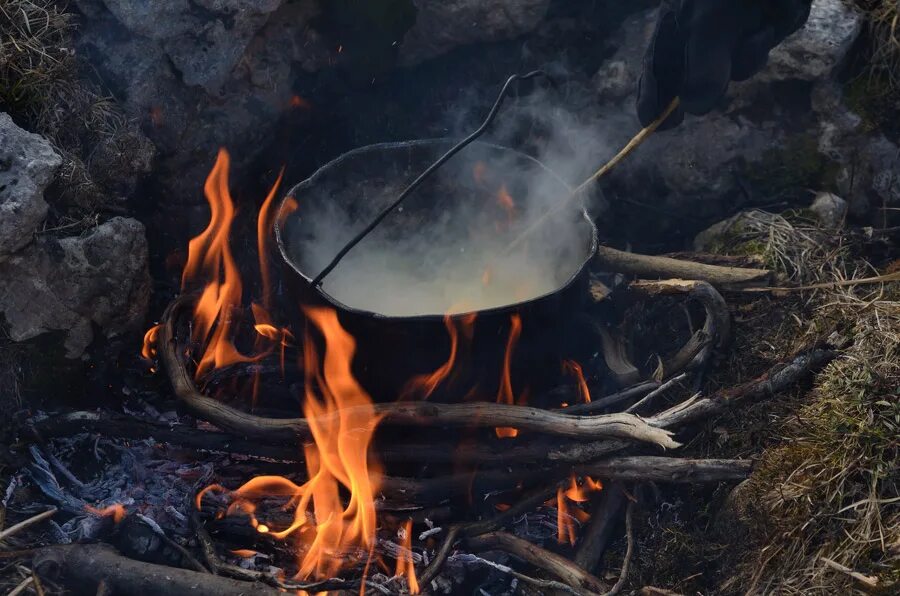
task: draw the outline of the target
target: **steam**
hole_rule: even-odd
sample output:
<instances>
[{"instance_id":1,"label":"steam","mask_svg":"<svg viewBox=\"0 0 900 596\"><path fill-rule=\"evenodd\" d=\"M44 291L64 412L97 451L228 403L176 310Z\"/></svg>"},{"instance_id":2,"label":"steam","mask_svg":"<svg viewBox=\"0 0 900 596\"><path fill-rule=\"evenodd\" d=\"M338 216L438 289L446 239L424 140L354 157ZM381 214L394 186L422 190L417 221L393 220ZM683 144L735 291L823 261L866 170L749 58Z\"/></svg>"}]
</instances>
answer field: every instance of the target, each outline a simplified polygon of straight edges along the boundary
<instances>
[{"instance_id":1,"label":"steam","mask_svg":"<svg viewBox=\"0 0 900 596\"><path fill-rule=\"evenodd\" d=\"M533 299L558 290L574 276L588 256L592 230L576 201L529 236L527 240L510 252L509 245L543 215L569 197L569 189L583 180L610 152L595 123L586 123L559 105L557 92L539 90L503 108L488 141L529 150L546 168L516 152L472 144L450 160L379 227L348 254L325 280L322 289L346 306L390 316L438 315L496 308ZM449 143L406 165L409 148L391 148L389 160L385 151L353 155L294 196L298 201L297 222L287 226L289 251L301 269L311 278L327 264L339 249L432 160L449 147ZM460 106L452 111L457 139L476 126L484 112Z\"/></svg>"}]
</instances>

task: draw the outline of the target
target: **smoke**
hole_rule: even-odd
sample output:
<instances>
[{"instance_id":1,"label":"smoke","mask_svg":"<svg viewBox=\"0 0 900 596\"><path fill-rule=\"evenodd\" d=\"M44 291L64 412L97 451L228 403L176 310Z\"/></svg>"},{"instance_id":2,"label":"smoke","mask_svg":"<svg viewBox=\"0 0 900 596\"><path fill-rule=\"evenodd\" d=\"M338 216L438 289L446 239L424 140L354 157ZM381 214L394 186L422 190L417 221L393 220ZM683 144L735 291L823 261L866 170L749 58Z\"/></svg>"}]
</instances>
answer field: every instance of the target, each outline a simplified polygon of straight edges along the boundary
<instances>
[{"instance_id":1,"label":"smoke","mask_svg":"<svg viewBox=\"0 0 900 596\"><path fill-rule=\"evenodd\" d=\"M507 99L485 142L521 149L536 158L536 162L518 152L475 142L455 156L344 258L324 282L323 289L341 303L354 308L391 316L434 315L489 309L532 299L555 291L573 277L589 254L592 230L576 199L534 231L533 223L569 198L571 187L575 187L613 153L603 132L611 123L581 118L564 95L585 99L584 89L537 89L528 95ZM310 278L319 272L345 243L452 143L445 142L435 146L403 146L349 155L294 194L300 207L286 227L290 254ZM493 98L474 92L467 95L445 116L458 139L478 126ZM591 211L602 209L603 199L596 191L583 194L596 200ZM525 240L509 248L527 230L532 230Z\"/></svg>"}]
</instances>

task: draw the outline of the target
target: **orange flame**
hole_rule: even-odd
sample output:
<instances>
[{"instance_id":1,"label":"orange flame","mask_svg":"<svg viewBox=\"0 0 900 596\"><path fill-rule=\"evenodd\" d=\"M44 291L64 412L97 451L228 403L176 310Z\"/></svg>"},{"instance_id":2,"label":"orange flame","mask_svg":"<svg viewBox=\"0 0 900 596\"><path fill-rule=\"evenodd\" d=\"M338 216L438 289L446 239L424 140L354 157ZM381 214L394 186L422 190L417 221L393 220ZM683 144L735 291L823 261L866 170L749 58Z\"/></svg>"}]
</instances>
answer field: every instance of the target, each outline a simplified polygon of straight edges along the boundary
<instances>
[{"instance_id":1,"label":"orange flame","mask_svg":"<svg viewBox=\"0 0 900 596\"><path fill-rule=\"evenodd\" d=\"M514 399L510 373L512 353L521 333L521 317L517 314L512 314L511 320L510 334L507 343L504 359L500 385L497 397L497 403L512 405L514 404ZM511 438L518 435L518 430L510 427L498 427L494 430L499 438Z\"/></svg>"},{"instance_id":2,"label":"orange flame","mask_svg":"<svg viewBox=\"0 0 900 596\"><path fill-rule=\"evenodd\" d=\"M588 476L583 477L582 485L579 485L574 474L570 477L570 485L565 493L567 498L574 502L587 502L590 498L588 493L597 492L603 489L602 481L595 480Z\"/></svg>"},{"instance_id":3,"label":"orange flame","mask_svg":"<svg viewBox=\"0 0 900 596\"><path fill-rule=\"evenodd\" d=\"M582 403L590 403L591 399L590 392L583 373L582 367L575 360L565 360L563 363L563 368L564 372L575 377L577 382L579 397Z\"/></svg>"},{"instance_id":4,"label":"orange flame","mask_svg":"<svg viewBox=\"0 0 900 596\"><path fill-rule=\"evenodd\" d=\"M412 532L412 521L410 518L398 532L401 542L402 551L398 555L396 566L395 575L406 577L409 588L410 594L419 594L420 590L416 576L415 571L411 548Z\"/></svg>"},{"instance_id":5,"label":"orange flame","mask_svg":"<svg viewBox=\"0 0 900 596\"><path fill-rule=\"evenodd\" d=\"M464 337L470 337L476 314L470 314L456 319L448 314L443 319L450 338L450 353L446 362L432 372L417 376L408 381L401 394L401 399L406 399L414 395L419 395L423 400L429 398L440 384L449 377L456 362L459 346L459 336L461 330Z\"/></svg>"},{"instance_id":6,"label":"orange flame","mask_svg":"<svg viewBox=\"0 0 900 596\"><path fill-rule=\"evenodd\" d=\"M156 343L160 327L159 323L150 328L144 335L141 353L142 358L153 361L157 355ZM155 372L155 368L150 370Z\"/></svg>"},{"instance_id":7,"label":"orange flame","mask_svg":"<svg viewBox=\"0 0 900 596\"><path fill-rule=\"evenodd\" d=\"M269 267L268 258L271 250L269 244L271 237L271 231L273 226L275 213L273 209L274 201L284 173L284 168L282 168L276 180L260 208L257 219L257 243L258 255L262 285L262 297L263 305L266 309L270 309L272 292L271 283L271 272Z\"/></svg>"},{"instance_id":8,"label":"orange flame","mask_svg":"<svg viewBox=\"0 0 900 596\"><path fill-rule=\"evenodd\" d=\"M123 520L126 514L126 510L122 504L117 503L101 508L97 508L85 504L84 509L88 512L99 517L111 517L116 525Z\"/></svg>"},{"instance_id":9,"label":"orange flame","mask_svg":"<svg viewBox=\"0 0 900 596\"><path fill-rule=\"evenodd\" d=\"M567 510L567 504L565 498L565 491L560 487L557 492L557 520L558 534L557 539L560 544L567 542L574 547L576 540L576 532L573 521Z\"/></svg>"},{"instance_id":10,"label":"orange flame","mask_svg":"<svg viewBox=\"0 0 900 596\"><path fill-rule=\"evenodd\" d=\"M230 157L226 150L220 149L215 163L205 183L204 192L211 209L210 221L206 229L189 242L188 259L182 274L182 292L203 283L203 289L194 311L193 341L204 347L194 376L199 379L211 370L237 362L254 362L268 353L268 349L255 356L246 356L240 353L233 343L233 311L240 307L243 289L240 275L229 244L230 231L236 212L228 186ZM267 261L269 236L273 214L272 206L282 177L280 173L261 207L258 219L258 247L263 289L263 305L268 308L271 294L269 265ZM272 324L264 309L254 309L257 324Z\"/></svg>"},{"instance_id":11,"label":"orange flame","mask_svg":"<svg viewBox=\"0 0 900 596\"><path fill-rule=\"evenodd\" d=\"M205 184L204 192L211 209L210 222L205 230L190 241L188 259L182 275L182 291L199 282L204 282L205 286L195 308L192 340L206 346L197 365L195 377L200 378L210 370L236 362L244 362L253 360L240 354L232 342L232 310L240 306L242 294L241 279L229 245L229 235L235 211L228 187L229 154L221 148L214 166Z\"/></svg>"},{"instance_id":12,"label":"orange flame","mask_svg":"<svg viewBox=\"0 0 900 596\"><path fill-rule=\"evenodd\" d=\"M557 490L556 506L557 514L558 542L562 544L567 542L571 545L575 544L577 533L574 522L585 523L590 519L590 514L576 506L569 506L568 501L575 503L587 502L590 498L589 493L602 490L603 486L601 482L593 479L588 476L583 477L581 486L573 473L570 479L569 487L564 489L561 485Z\"/></svg>"},{"instance_id":13,"label":"orange flame","mask_svg":"<svg viewBox=\"0 0 900 596\"><path fill-rule=\"evenodd\" d=\"M371 400L352 375L350 367L355 350L355 341L339 324L335 310L324 308L308 308L304 310L310 322L325 336L325 353L321 373L314 343L308 336L305 344L306 398L304 409L315 444L306 446L305 453L309 480L301 486L281 476L260 476L252 479L230 494L229 514L239 512L247 514L256 530L282 540L294 534L304 548L300 549L298 578L333 577L343 564L341 552L351 547L368 548L374 544L376 525L374 495L380 485L381 469L377 463L369 461L368 450L378 419ZM285 507L294 507L294 517L290 526L279 530L257 519L255 501L265 497L281 497L289 499ZM196 503L198 507L204 495L212 491L223 492L222 486L211 485L198 494ZM345 508L341 500L342 489L350 494Z\"/></svg>"}]
</instances>

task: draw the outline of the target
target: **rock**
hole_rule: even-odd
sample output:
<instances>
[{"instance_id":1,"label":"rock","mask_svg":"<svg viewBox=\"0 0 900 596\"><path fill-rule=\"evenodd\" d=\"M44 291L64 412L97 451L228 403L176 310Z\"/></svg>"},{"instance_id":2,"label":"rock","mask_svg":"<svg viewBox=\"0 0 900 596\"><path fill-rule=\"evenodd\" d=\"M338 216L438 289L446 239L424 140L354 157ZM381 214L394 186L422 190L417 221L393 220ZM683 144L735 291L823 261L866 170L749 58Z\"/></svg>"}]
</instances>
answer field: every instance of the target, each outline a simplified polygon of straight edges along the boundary
<instances>
[{"instance_id":1,"label":"rock","mask_svg":"<svg viewBox=\"0 0 900 596\"><path fill-rule=\"evenodd\" d=\"M664 209L697 221L715 221L746 204L763 204L800 198L803 189L811 186L836 191L850 199L853 195L839 186L843 169L865 161L853 158L846 149L851 136L855 144L870 145L869 140L862 140L858 124L839 93L826 105L824 89L838 88L835 77L861 30L862 20L858 12L840 0L814 0L807 24L770 53L770 58L764 70L745 82L731 84L725 99L718 108L703 116L688 116L679 128L654 135L608 179L614 193L653 203ZM602 65L592 80L597 94L598 125L613 147L622 146L640 127L634 114L634 95L641 70L641 61L656 19L656 11L651 9L630 15L615 34L612 45L616 50Z\"/></svg>"},{"instance_id":2,"label":"rock","mask_svg":"<svg viewBox=\"0 0 900 596\"><path fill-rule=\"evenodd\" d=\"M815 0L812 4L809 17L805 25L770 52L769 61L765 69L759 76L758 81L795 80L816 81L830 76L841 66L861 31L863 20L857 10L842 0Z\"/></svg>"},{"instance_id":3,"label":"rock","mask_svg":"<svg viewBox=\"0 0 900 596\"><path fill-rule=\"evenodd\" d=\"M414 65L447 52L457 47L474 43L511 39L534 29L546 13L550 0L446 0L438 2L431 0L412 0L417 10L415 24L405 35L400 50L400 63L405 66Z\"/></svg>"},{"instance_id":4,"label":"rock","mask_svg":"<svg viewBox=\"0 0 900 596\"><path fill-rule=\"evenodd\" d=\"M739 232L745 213L741 212L731 217L713 224L696 235L693 242L693 250L699 253L710 253L714 254L719 252L723 245L727 243L728 239Z\"/></svg>"},{"instance_id":5,"label":"rock","mask_svg":"<svg viewBox=\"0 0 900 596\"><path fill-rule=\"evenodd\" d=\"M93 340L95 325L109 338L137 328L143 321L150 293L150 280L147 268L148 250L143 225L134 219L117 217L95 228L89 235L59 239L43 237L0 264L0 314L4 315L12 341L23 341L51 331L62 331L66 333L64 345L69 358L79 357Z\"/></svg>"},{"instance_id":6,"label":"rock","mask_svg":"<svg viewBox=\"0 0 900 596\"><path fill-rule=\"evenodd\" d=\"M250 41L266 22L268 15L280 7L284 0L200 0L196 3L180 0L159 5L141 0L103 0L106 7L130 32L161 43L173 65L182 75L185 84L203 86L209 93L217 93L227 79Z\"/></svg>"},{"instance_id":7,"label":"rock","mask_svg":"<svg viewBox=\"0 0 900 596\"><path fill-rule=\"evenodd\" d=\"M809 208L816 216L824 227L831 229L838 228L842 226L848 210L848 203L843 199L834 194L827 192L819 192Z\"/></svg>"},{"instance_id":8,"label":"rock","mask_svg":"<svg viewBox=\"0 0 900 596\"><path fill-rule=\"evenodd\" d=\"M0 112L0 262L7 255L20 249L31 241L34 232L45 219L49 205L43 199L44 190L50 184L62 162L62 158L43 137L23 130L14 124L9 115Z\"/></svg>"},{"instance_id":9,"label":"rock","mask_svg":"<svg viewBox=\"0 0 900 596\"><path fill-rule=\"evenodd\" d=\"M77 51L92 64L119 101L124 111L138 122L158 150L157 181L161 184L166 203L203 203L202 186L218 147L231 147L236 170L256 157L254 152L265 148L282 116L290 110L298 73L313 73L334 61L334 50L328 50L310 24L319 12L317 0L289 2L282 0L204 0L190 3L168 2L165 9L149 18L146 1L132 0L79 0L79 9L87 16L79 30Z\"/></svg>"}]
</instances>

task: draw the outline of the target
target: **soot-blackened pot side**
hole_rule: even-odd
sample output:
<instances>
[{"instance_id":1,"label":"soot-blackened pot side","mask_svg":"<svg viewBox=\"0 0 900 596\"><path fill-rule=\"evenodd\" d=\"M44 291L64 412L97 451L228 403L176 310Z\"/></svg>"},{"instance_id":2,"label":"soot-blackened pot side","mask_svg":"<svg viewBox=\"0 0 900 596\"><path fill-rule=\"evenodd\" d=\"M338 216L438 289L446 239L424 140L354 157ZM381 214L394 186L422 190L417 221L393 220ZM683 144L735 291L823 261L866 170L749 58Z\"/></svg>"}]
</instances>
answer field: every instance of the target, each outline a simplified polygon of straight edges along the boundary
<instances>
[{"instance_id":1,"label":"soot-blackened pot side","mask_svg":"<svg viewBox=\"0 0 900 596\"><path fill-rule=\"evenodd\" d=\"M426 163L439 157L454 141L440 139L376 145L357 149L325 165L308 179L291 189L282 201L276 223L276 234L285 288L285 312L289 313L295 335L301 338L307 329L301 306L322 306L334 308L342 325L357 341L353 367L355 376L377 402L394 401L402 395L410 379L433 371L446 362L451 350L451 343L444 315L390 316L349 307L310 283L317 271L306 271L292 258L286 229L291 226L289 204L314 189L323 174L334 176L348 157L359 159L360 154L377 155L378 160L403 159ZM521 317L521 335L512 352L511 369L514 397L526 391L533 396L557 381L577 319L588 298L588 264L597 247L596 228L582 210L585 229L584 252L573 275L555 291L527 301L472 313L453 315L451 323L460 331L456 361L451 375L430 399L442 401L460 401L468 399L494 399L499 388L513 316ZM510 149L478 142L479 148L514 156L544 170L559 181L560 189L568 191L566 184L536 160ZM475 318L470 338L462 331L473 313ZM298 210L305 210L301 198ZM318 337L320 355L323 347Z\"/></svg>"}]
</instances>

